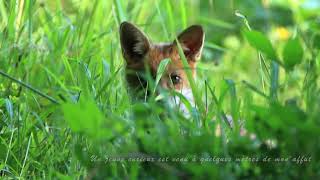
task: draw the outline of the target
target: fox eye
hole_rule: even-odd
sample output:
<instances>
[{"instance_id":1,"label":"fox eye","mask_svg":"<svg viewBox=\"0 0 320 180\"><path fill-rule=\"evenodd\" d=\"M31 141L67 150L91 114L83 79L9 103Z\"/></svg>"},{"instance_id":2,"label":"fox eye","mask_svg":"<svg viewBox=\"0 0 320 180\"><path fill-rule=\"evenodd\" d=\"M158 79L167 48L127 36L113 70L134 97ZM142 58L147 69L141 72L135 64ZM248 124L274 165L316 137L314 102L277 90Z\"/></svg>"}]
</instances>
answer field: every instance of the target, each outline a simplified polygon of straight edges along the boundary
<instances>
[{"instance_id":1,"label":"fox eye","mask_svg":"<svg viewBox=\"0 0 320 180\"><path fill-rule=\"evenodd\" d=\"M181 81L181 77L178 75L174 74L173 73L170 77L171 80L174 85L179 84Z\"/></svg>"}]
</instances>

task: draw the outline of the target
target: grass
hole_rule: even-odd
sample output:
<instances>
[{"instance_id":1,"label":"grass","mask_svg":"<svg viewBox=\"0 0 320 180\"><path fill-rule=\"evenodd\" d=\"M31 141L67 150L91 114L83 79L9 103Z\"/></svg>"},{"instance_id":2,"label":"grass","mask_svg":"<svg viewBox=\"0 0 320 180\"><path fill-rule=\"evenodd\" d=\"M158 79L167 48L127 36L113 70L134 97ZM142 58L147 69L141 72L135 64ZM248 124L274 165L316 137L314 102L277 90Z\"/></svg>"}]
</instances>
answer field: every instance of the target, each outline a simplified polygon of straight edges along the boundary
<instances>
[{"instance_id":1,"label":"grass","mask_svg":"<svg viewBox=\"0 0 320 180\"><path fill-rule=\"evenodd\" d=\"M268 3L257 1L185 1L181 0L135 1L116 0L112 1L65 0L45 1L7 0L0 3L0 177L7 179L104 179L108 177L138 179L157 179L165 177L172 179L204 177L218 179L253 179L257 177L291 179L320 177L319 137L320 127L320 57L319 4L315 1L302 2L281 0ZM158 102L155 97L143 102L133 101L124 80L125 64L121 54L118 30L120 23L125 20L133 22L143 29L154 41L173 41L178 33L191 24L201 24L205 29L206 37L202 60L198 67L198 77L196 81L190 80L196 99L196 106L184 100L191 116L186 118L176 110ZM235 121L235 128L231 128L225 120L227 113L235 119L243 120L248 133L244 136L239 135L240 125ZM216 134L217 126L221 126L221 135Z\"/></svg>"}]
</instances>

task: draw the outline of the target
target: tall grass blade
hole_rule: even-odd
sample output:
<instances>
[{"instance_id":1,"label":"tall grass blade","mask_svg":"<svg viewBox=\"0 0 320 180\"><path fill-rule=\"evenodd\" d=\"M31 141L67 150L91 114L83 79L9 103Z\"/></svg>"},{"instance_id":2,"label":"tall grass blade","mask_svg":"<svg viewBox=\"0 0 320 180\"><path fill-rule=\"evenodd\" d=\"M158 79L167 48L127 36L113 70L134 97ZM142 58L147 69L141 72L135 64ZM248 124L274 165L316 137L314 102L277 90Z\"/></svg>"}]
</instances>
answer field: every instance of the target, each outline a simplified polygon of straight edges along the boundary
<instances>
[{"instance_id":1,"label":"tall grass blade","mask_svg":"<svg viewBox=\"0 0 320 180\"><path fill-rule=\"evenodd\" d=\"M40 91L25 83L7 74L0 70L0 75L4 76L4 77L9 79L17 83L30 90L46 99L47 99L52 102L56 104L59 104L59 102L50 96L47 95Z\"/></svg>"}]
</instances>

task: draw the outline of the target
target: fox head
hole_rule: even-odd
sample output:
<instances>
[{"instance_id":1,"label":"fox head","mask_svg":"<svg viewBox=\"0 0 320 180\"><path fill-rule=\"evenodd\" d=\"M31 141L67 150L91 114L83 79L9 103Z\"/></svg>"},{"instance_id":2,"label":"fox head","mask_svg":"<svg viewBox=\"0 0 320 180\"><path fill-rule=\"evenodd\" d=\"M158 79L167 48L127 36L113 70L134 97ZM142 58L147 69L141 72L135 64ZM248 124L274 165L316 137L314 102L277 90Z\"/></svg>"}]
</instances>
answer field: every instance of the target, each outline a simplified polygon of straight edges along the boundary
<instances>
[{"instance_id":1,"label":"fox head","mask_svg":"<svg viewBox=\"0 0 320 180\"><path fill-rule=\"evenodd\" d=\"M183 64L178 52L178 45L175 39L174 41L167 43L154 43L140 30L134 25L128 22L123 22L120 26L120 39L123 57L126 61L126 76L127 82L132 91L136 92L140 90L147 90L146 81L142 74L146 73L147 69L148 68L153 78L155 78L160 62L165 59L171 59L171 62L167 66L165 71L159 83L160 88L175 90L185 95L190 92L189 84ZM196 65L200 58L204 42L205 34L202 27L198 25L193 25L186 29L178 35L177 39L183 50L189 66L195 78L196 73Z\"/></svg>"}]
</instances>

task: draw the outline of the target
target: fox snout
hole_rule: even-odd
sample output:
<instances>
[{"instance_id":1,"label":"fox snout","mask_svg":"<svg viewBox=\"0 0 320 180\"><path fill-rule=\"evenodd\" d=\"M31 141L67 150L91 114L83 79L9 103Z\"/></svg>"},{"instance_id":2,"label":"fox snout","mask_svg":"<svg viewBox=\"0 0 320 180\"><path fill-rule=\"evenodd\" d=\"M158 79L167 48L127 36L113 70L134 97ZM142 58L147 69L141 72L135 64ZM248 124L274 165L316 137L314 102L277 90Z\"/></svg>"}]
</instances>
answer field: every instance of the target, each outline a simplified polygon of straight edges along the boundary
<instances>
[{"instance_id":1,"label":"fox snout","mask_svg":"<svg viewBox=\"0 0 320 180\"><path fill-rule=\"evenodd\" d=\"M146 94L140 92L146 92L148 88L146 74L148 69L154 81L155 80L160 62L165 59L169 59L171 60L161 78L159 84L160 88L165 89L174 90L182 93L185 92L189 92L188 89L190 89L184 66L178 52L178 43L181 45L189 66L194 77L196 76L196 67L197 63L200 59L204 42L205 34L202 27L198 25L191 26L178 35L177 38L178 42L175 39L171 42L161 43L153 43L147 36L147 35L134 25L128 22L123 22L120 26L120 38L122 53L126 63L126 78L130 93L133 93L133 97L140 97L139 94ZM185 93L186 97L191 95Z\"/></svg>"}]
</instances>

